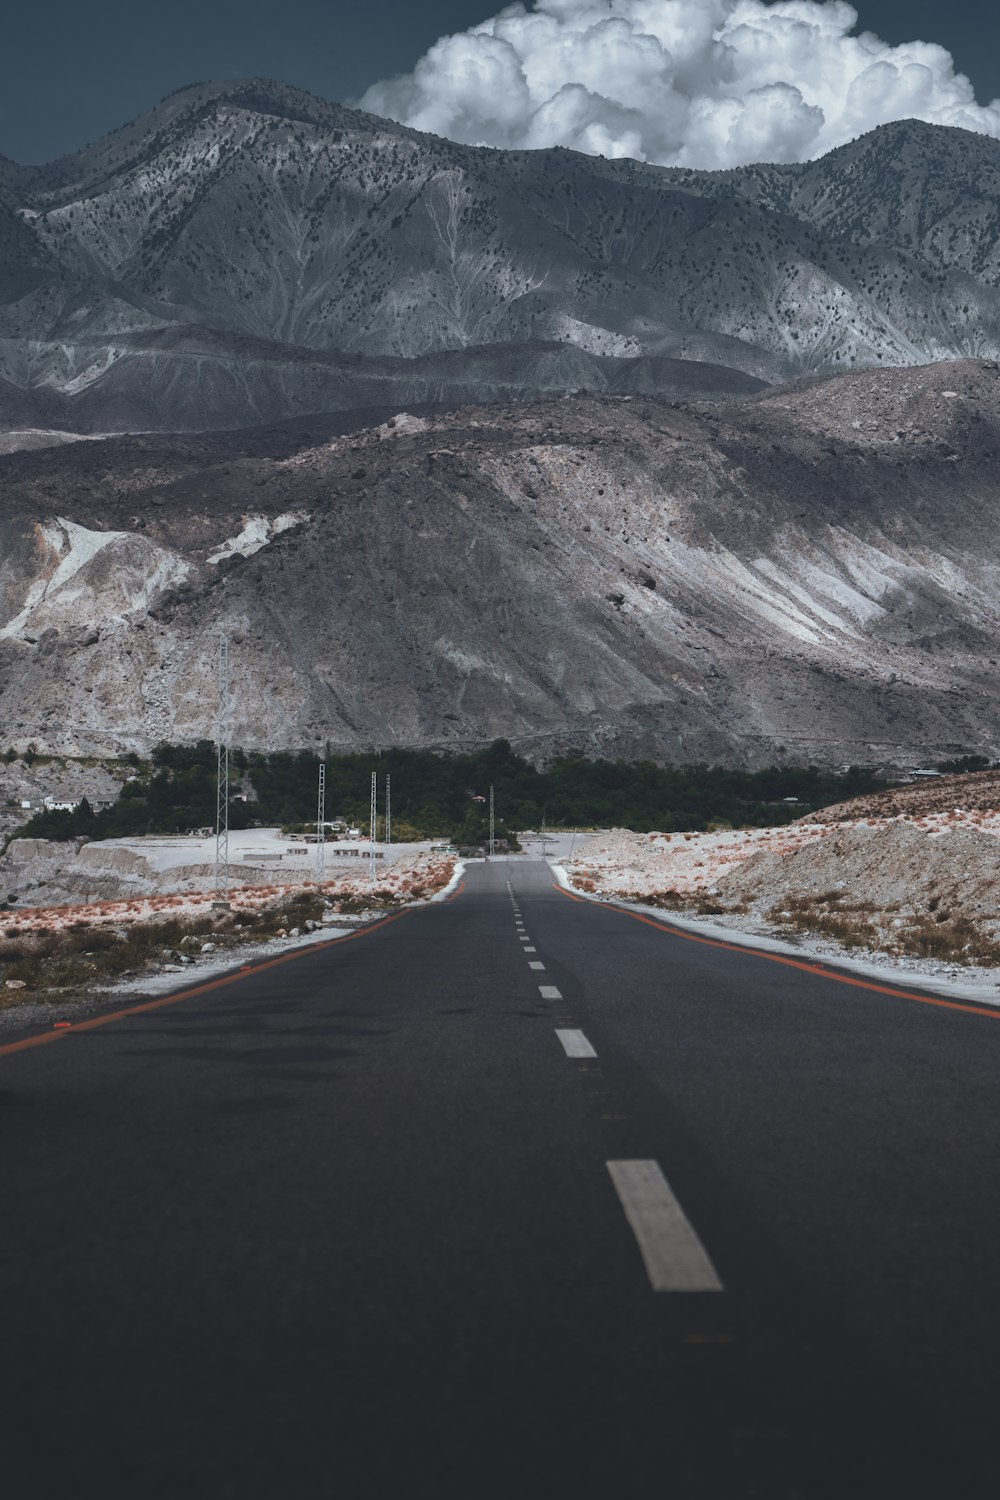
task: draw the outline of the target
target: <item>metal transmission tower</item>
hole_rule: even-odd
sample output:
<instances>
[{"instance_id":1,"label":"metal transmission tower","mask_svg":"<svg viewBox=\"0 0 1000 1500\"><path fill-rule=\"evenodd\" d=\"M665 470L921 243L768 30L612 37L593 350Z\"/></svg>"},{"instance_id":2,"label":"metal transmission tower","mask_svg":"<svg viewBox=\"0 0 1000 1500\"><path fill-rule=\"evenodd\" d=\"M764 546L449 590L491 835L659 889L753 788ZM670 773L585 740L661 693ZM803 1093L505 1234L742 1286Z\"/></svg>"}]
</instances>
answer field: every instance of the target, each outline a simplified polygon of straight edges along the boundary
<instances>
[{"instance_id":1,"label":"metal transmission tower","mask_svg":"<svg viewBox=\"0 0 1000 1500\"><path fill-rule=\"evenodd\" d=\"M387 846L391 844L391 798L390 775L388 772L385 778L385 843Z\"/></svg>"},{"instance_id":2,"label":"metal transmission tower","mask_svg":"<svg viewBox=\"0 0 1000 1500\"><path fill-rule=\"evenodd\" d=\"M325 788L326 770L325 763L321 762L319 766L318 777L317 824L317 842L316 875L317 883L321 885L325 877Z\"/></svg>"},{"instance_id":3,"label":"metal transmission tower","mask_svg":"<svg viewBox=\"0 0 1000 1500\"><path fill-rule=\"evenodd\" d=\"M371 787L370 836L370 883L374 885L375 879L377 823L377 772L372 772Z\"/></svg>"},{"instance_id":4,"label":"metal transmission tower","mask_svg":"<svg viewBox=\"0 0 1000 1500\"><path fill-rule=\"evenodd\" d=\"M217 803L215 861L215 892L217 900L228 900L229 886L229 745L230 723L229 668L229 649L228 636L222 635L219 644L218 685L219 697L217 739Z\"/></svg>"},{"instance_id":5,"label":"metal transmission tower","mask_svg":"<svg viewBox=\"0 0 1000 1500\"><path fill-rule=\"evenodd\" d=\"M489 857L493 859L495 851L495 828L494 805L494 788L491 784L489 792Z\"/></svg>"}]
</instances>

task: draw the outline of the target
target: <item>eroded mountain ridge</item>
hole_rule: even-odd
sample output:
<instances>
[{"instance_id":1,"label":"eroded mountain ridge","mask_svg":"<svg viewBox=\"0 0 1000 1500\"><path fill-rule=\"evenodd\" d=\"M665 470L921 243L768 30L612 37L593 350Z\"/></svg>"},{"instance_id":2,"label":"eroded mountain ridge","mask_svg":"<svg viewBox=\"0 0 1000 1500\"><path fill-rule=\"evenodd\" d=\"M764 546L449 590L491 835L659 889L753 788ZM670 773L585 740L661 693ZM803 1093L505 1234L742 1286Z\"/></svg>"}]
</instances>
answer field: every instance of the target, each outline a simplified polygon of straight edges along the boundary
<instances>
[{"instance_id":1,"label":"eroded mountain ridge","mask_svg":"<svg viewBox=\"0 0 1000 1500\"><path fill-rule=\"evenodd\" d=\"M910 122L885 126L816 162L708 173L587 157L566 151L510 152L464 147L259 79L190 87L90 148L39 169L0 164L0 428L62 427L82 432L225 427L375 403L500 401L577 389L693 398L744 395L758 383L877 364L901 366L1000 353L1000 142L966 132Z\"/></svg>"}]
</instances>

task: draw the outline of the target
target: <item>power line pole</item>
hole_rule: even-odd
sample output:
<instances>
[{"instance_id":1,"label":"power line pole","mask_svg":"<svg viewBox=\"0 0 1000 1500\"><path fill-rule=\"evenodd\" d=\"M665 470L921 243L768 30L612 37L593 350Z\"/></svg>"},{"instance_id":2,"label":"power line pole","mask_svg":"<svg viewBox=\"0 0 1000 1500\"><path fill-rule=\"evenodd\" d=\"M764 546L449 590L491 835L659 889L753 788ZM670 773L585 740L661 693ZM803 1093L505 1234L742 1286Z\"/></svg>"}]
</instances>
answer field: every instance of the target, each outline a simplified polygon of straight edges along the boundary
<instances>
[{"instance_id":1,"label":"power line pole","mask_svg":"<svg viewBox=\"0 0 1000 1500\"><path fill-rule=\"evenodd\" d=\"M227 636L221 635L219 643L218 678L217 776L217 802L215 860L215 894L218 901L228 901L229 889L229 744L230 722L229 681L229 645Z\"/></svg>"},{"instance_id":2,"label":"power line pole","mask_svg":"<svg viewBox=\"0 0 1000 1500\"><path fill-rule=\"evenodd\" d=\"M316 877L318 884L322 885L325 877L325 779L326 771L325 762L320 762L318 776Z\"/></svg>"},{"instance_id":3,"label":"power line pole","mask_svg":"<svg viewBox=\"0 0 1000 1500\"><path fill-rule=\"evenodd\" d=\"M370 837L370 883L374 884L375 880L377 821L377 772L373 771L371 781Z\"/></svg>"},{"instance_id":4,"label":"power line pole","mask_svg":"<svg viewBox=\"0 0 1000 1500\"><path fill-rule=\"evenodd\" d=\"M391 844L391 798L390 775L388 772L385 778L385 842L387 846Z\"/></svg>"},{"instance_id":5,"label":"power line pole","mask_svg":"<svg viewBox=\"0 0 1000 1500\"><path fill-rule=\"evenodd\" d=\"M492 784L489 791L489 857L493 859L495 851L495 827L494 804L494 788Z\"/></svg>"}]
</instances>

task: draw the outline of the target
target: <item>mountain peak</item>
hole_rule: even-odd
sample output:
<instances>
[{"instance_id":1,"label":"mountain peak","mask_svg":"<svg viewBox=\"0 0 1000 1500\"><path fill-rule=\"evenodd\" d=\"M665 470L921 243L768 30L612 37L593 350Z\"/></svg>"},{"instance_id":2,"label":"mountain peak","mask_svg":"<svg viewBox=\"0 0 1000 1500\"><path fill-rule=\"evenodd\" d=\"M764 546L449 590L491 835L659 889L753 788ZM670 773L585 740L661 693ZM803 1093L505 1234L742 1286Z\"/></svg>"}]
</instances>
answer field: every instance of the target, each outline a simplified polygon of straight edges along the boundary
<instances>
[{"instance_id":1,"label":"mountain peak","mask_svg":"<svg viewBox=\"0 0 1000 1500\"><path fill-rule=\"evenodd\" d=\"M458 145L331 102L264 76L185 86L101 142L32 174L8 170L4 230L21 271L9 281L17 297L0 304L0 382L31 383L48 413L57 392L91 423L152 426L226 425L386 400L451 400L459 364L463 400L577 388L677 391L678 362L728 367L727 394L742 382L1000 354L1000 142L955 129L896 121L813 163L707 173L615 162L566 151L507 152ZM173 346L164 335L176 328L212 335L211 360ZM32 340L31 358L14 358L16 340ZM30 302L41 277L51 294ZM344 356L367 365L345 375Z\"/></svg>"}]
</instances>

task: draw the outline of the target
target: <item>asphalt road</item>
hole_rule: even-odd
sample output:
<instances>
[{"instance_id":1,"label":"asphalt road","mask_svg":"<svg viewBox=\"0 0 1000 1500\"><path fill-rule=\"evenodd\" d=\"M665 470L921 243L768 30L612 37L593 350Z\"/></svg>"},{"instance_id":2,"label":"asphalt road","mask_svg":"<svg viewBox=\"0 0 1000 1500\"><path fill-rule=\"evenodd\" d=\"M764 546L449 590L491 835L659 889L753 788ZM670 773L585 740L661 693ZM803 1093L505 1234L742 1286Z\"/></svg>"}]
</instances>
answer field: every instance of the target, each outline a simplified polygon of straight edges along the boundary
<instances>
[{"instance_id":1,"label":"asphalt road","mask_svg":"<svg viewBox=\"0 0 1000 1500\"><path fill-rule=\"evenodd\" d=\"M705 941L560 893L540 861L472 866L457 898L136 1014L61 1031L56 1040L0 1052L0 1480L6 1500L313 1500L599 1500L918 1500L995 1494L1000 1245L997 1098L1000 1016L895 995Z\"/></svg>"}]
</instances>

